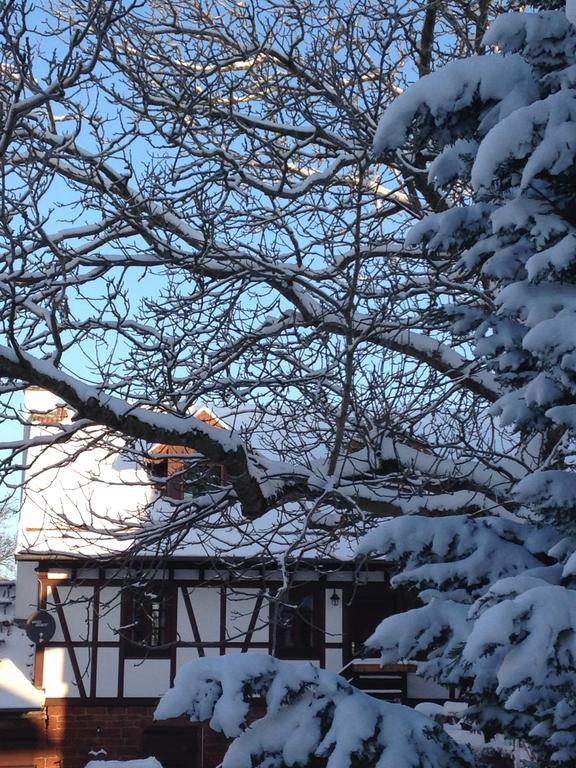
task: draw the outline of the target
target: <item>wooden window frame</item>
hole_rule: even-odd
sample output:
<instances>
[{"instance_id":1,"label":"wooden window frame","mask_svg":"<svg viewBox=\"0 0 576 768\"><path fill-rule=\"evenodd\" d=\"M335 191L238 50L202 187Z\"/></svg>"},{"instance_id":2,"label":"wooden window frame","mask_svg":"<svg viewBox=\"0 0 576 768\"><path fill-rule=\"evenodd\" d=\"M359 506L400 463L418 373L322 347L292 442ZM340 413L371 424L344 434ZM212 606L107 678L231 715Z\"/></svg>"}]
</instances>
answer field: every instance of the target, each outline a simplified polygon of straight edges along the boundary
<instances>
[{"instance_id":1,"label":"wooden window frame","mask_svg":"<svg viewBox=\"0 0 576 768\"><path fill-rule=\"evenodd\" d=\"M204 473L209 477L216 469L218 473L218 486L224 486L227 481L225 468L198 456L174 455L159 454L147 462L147 469L149 477L153 485L162 497L179 501L183 500L187 493L187 472L200 476ZM196 459L188 469L186 466L187 460Z\"/></svg>"},{"instance_id":2,"label":"wooden window frame","mask_svg":"<svg viewBox=\"0 0 576 768\"><path fill-rule=\"evenodd\" d=\"M316 659L320 657L324 644L324 602L325 590L317 584L296 584L291 587L280 603L276 604L273 609L271 628L274 638L275 657L282 659ZM297 641L293 643L286 642L287 636L283 636L280 622L284 621L285 617L296 623L295 633L302 639L305 632L308 639L301 643ZM290 606L299 606L308 599L312 600L309 618L297 607Z\"/></svg>"},{"instance_id":3,"label":"wooden window frame","mask_svg":"<svg viewBox=\"0 0 576 768\"><path fill-rule=\"evenodd\" d=\"M141 588L129 587L122 592L121 622L122 626L121 634L125 658L170 658L172 647L177 640L176 621L176 594L173 588L164 584L152 584ZM156 612L152 606L156 603L160 605L160 613ZM141 629L144 622L143 637L140 637L137 628ZM138 611L142 611L145 616L137 617ZM154 636L156 632L160 633L158 637ZM154 621L157 615L158 622Z\"/></svg>"}]
</instances>

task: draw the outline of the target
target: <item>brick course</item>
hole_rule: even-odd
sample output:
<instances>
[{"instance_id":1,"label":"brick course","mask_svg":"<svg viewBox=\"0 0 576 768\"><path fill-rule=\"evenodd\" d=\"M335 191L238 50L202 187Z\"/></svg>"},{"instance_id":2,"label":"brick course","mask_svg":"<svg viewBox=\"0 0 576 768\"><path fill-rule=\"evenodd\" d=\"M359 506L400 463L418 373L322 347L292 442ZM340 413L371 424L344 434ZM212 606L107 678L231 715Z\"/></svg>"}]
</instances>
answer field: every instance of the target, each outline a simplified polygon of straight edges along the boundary
<instances>
[{"instance_id":1,"label":"brick course","mask_svg":"<svg viewBox=\"0 0 576 768\"><path fill-rule=\"evenodd\" d=\"M18 716L0 716L0 768L83 768L90 759L127 760L154 754L166 768L214 768L221 762L226 746L226 740L206 727L190 723L186 718L158 723L153 722L154 705L148 704L97 704L87 706L70 701L66 703L48 703L45 712Z\"/></svg>"}]
</instances>

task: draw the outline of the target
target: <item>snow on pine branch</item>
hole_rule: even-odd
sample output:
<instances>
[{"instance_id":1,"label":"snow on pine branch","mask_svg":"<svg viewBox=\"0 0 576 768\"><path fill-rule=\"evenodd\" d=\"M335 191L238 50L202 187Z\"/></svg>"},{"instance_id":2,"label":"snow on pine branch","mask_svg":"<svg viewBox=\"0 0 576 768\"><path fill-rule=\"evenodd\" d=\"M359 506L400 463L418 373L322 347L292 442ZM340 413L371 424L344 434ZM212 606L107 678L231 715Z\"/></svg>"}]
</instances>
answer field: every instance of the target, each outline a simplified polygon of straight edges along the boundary
<instances>
[{"instance_id":1,"label":"snow on pine branch","mask_svg":"<svg viewBox=\"0 0 576 768\"><path fill-rule=\"evenodd\" d=\"M555 11L541 11L537 13L515 12L503 14L494 20L484 37L484 45L497 47L503 54L520 52L523 59L537 69L554 70L565 60L574 54L576 38L576 30L564 13Z\"/></svg>"},{"instance_id":2,"label":"snow on pine branch","mask_svg":"<svg viewBox=\"0 0 576 768\"><path fill-rule=\"evenodd\" d=\"M573 695L576 685L576 670L574 666L576 655L576 593L558 584L549 584L543 579L532 579L533 583L524 585L524 591L510 599L502 599L482 612L475 620L473 629L462 651L463 664L473 670L474 682L472 690L475 695L481 697L495 692L507 713L521 720L524 712L530 712L535 722L530 735L547 740L551 747L551 763L572 763L576 740Z\"/></svg>"},{"instance_id":3,"label":"snow on pine branch","mask_svg":"<svg viewBox=\"0 0 576 768\"><path fill-rule=\"evenodd\" d=\"M479 146L471 172L471 182L476 189L489 188L493 183L502 164L514 161L525 160L519 189L525 189L544 171L556 176L570 168L576 148L576 141L573 130L576 113L576 95L572 92L560 91L545 99L516 110L492 128Z\"/></svg>"},{"instance_id":4,"label":"snow on pine branch","mask_svg":"<svg viewBox=\"0 0 576 768\"><path fill-rule=\"evenodd\" d=\"M326 760L326 768L347 768L362 763L383 768L462 768L471 764L468 750L458 745L435 723L410 708L377 700L361 692L339 676L308 663L290 663L262 654L238 654L213 659L205 658L188 664L179 671L173 688L163 696L155 712L155 719L161 720L186 714L194 721L209 721L211 728L234 740L223 759L222 768L276 768L308 765L317 758ZM251 704L264 703L265 715L247 725Z\"/></svg>"},{"instance_id":5,"label":"snow on pine branch","mask_svg":"<svg viewBox=\"0 0 576 768\"><path fill-rule=\"evenodd\" d=\"M551 761L563 765L573 765L571 758L576 747L575 720L571 693L576 685L574 662L576 655L576 593L560 585L561 567L534 569L530 574L502 579L491 587L472 607L446 599L433 599L428 605L386 619L366 642L366 647L380 650L382 663L392 663L402 659L426 658L419 665L419 675L447 685L455 685L465 692L471 705L463 719L489 734L502 728L529 739L549 740Z\"/></svg>"},{"instance_id":6,"label":"snow on pine branch","mask_svg":"<svg viewBox=\"0 0 576 768\"><path fill-rule=\"evenodd\" d=\"M501 729L535 742L548 739L550 760L569 765L576 746L570 693L576 684L574 661L576 654L576 593L561 582L572 575L574 557L569 555L575 546L552 527L539 527L510 520L458 518L429 519L414 516L388 522L367 536L361 546L361 553L383 552L400 573L391 580L394 586L416 588L425 605L385 619L366 642L366 647L380 651L382 663L426 659L419 662L419 674L444 685L456 685L465 693L470 705L463 718L489 735Z\"/></svg>"},{"instance_id":7,"label":"snow on pine branch","mask_svg":"<svg viewBox=\"0 0 576 768\"><path fill-rule=\"evenodd\" d=\"M422 78L394 101L387 109L380 121L373 143L374 154L378 157L405 144L413 123L422 118L430 120L429 131L434 132L445 138L456 132L464 135L469 125L467 118L474 118L477 124L479 115L482 128L486 131L504 117L520 107L531 103L538 93L532 70L520 56L477 56L450 63L443 68ZM477 105L492 107L484 112Z\"/></svg>"},{"instance_id":8,"label":"snow on pine branch","mask_svg":"<svg viewBox=\"0 0 576 768\"><path fill-rule=\"evenodd\" d=\"M413 660L426 659L418 665L418 675L431 679L445 685L458 684L462 682L462 669L453 663L454 656L460 652L472 629L472 624L468 617L469 606L465 603L444 599L433 598L427 605L388 617L377 628L365 642L365 648L379 651L381 664L396 663L401 660Z\"/></svg>"},{"instance_id":9,"label":"snow on pine branch","mask_svg":"<svg viewBox=\"0 0 576 768\"><path fill-rule=\"evenodd\" d=\"M548 552L561 537L553 527L539 527L512 520L493 517L474 518L462 515L439 518L412 515L387 521L364 537L357 550L360 556L384 555L400 572L391 580L394 586L417 588L421 599L427 602L440 595L447 599L471 604L492 583L504 577L521 573L541 566L547 562Z\"/></svg>"},{"instance_id":10,"label":"snow on pine branch","mask_svg":"<svg viewBox=\"0 0 576 768\"><path fill-rule=\"evenodd\" d=\"M477 356L488 363L503 391L491 412L521 430L551 430L555 424L572 428L568 410L575 390L572 372L576 340L573 330L576 301L570 273L574 260L574 225L571 174L576 156L576 115L572 71L576 54L576 31L561 10L506 14L499 18L485 36L485 44L497 45L500 53L449 64L406 91L383 116L374 144L377 153L385 135L388 150L400 147L411 129L416 139L440 154L430 165L430 178L440 185L455 182L466 185L471 192L465 203L426 217L410 231L406 244L453 260L452 275L491 281L491 296L447 306L445 312L453 322L453 330L474 342ZM502 79L518 78L518 102L510 109L504 109L495 72L502 69ZM474 119L464 126L451 123L451 115L474 105ZM401 137L388 130L397 113L403 115ZM496 113L489 105L495 101L500 105Z\"/></svg>"}]
</instances>

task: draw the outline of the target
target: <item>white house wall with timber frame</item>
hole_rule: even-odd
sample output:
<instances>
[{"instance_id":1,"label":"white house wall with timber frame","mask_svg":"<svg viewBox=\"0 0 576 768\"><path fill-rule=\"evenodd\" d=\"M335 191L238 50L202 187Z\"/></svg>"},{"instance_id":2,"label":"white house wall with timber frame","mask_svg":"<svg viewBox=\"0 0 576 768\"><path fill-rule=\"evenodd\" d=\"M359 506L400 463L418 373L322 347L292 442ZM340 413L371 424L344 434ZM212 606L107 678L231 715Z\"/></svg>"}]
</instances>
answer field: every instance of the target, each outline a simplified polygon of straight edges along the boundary
<instances>
[{"instance_id":1,"label":"white house wall with timber frame","mask_svg":"<svg viewBox=\"0 0 576 768\"><path fill-rule=\"evenodd\" d=\"M47 712L61 713L68 724L75 722L74 740L62 735L61 766L79 768L93 755L123 760L154 752L167 768L216 765L222 747L182 722L177 755L171 726L152 725L151 712L159 696L169 688L180 666L194 659L232 653L261 652L296 661L306 660L335 671L346 670L350 679L381 697L413 703L423 699L445 700L448 693L419 679L411 665L380 668L375 661L357 659L359 648L381 619L409 607L407 599L390 590L386 565L376 562L357 575L353 562L317 554L309 562L303 557L294 573L281 572L267 537L284 533L281 521L260 520L243 530L232 526L217 528L212 538L200 532L165 558L161 550L141 552L137 558L126 557L143 520L159 499L169 509L192 493L216 487L222 482L221 469L194 461L187 465L191 452L169 446L150 446L145 461L132 461L132 448L105 436L96 426L76 433L72 415L64 404L40 389L26 391L27 429L31 445L26 461L26 480L19 527L16 617L22 620L38 609L49 611L57 623L54 635L35 649L33 683L45 693ZM226 425L210 409L199 409L195 415L225 429ZM54 437L65 431L73 433L66 442L54 442ZM124 720L132 725L119 737L117 724Z\"/></svg>"}]
</instances>

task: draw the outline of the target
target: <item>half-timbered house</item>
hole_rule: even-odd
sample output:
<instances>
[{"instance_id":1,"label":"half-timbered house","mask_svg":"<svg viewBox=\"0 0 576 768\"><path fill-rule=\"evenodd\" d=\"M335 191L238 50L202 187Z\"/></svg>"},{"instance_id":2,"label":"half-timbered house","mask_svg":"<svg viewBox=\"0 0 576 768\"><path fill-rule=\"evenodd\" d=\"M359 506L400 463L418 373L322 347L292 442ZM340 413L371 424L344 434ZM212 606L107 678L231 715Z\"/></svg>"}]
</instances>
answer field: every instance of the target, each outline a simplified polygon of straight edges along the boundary
<instances>
[{"instance_id":1,"label":"half-timbered house","mask_svg":"<svg viewBox=\"0 0 576 768\"><path fill-rule=\"evenodd\" d=\"M180 503L222 484L220 468L190 460L188 453L170 446L150 446L144 461L134 461L128 448L102 437L95 426L79 431L66 407L44 391L32 389L26 393L28 451L25 488L19 526L16 616L21 622L39 609L55 618L55 630L36 644L32 669L34 685L45 694L45 727L53 750L44 757L36 752L29 764L39 767L81 768L89 758L128 759L153 754L168 768L208 768L217 765L222 744L209 730L186 722L153 723L152 713L159 696L170 686L178 669L190 659L231 653L266 652L290 660L307 660L336 671L343 670L354 682L380 696L407 702L446 697L446 692L423 683L409 666L381 668L374 662L357 658L360 647L380 619L405 607L389 587L385 564L375 564L356 574L352 561L332 552L297 552L300 567L292 571L281 558L282 544L290 535L291 519L267 518L251 523L227 520L215 523L211 530L190 528L185 539L177 539L168 557L153 539L135 558L127 556L143 529L142 520L170 539L173 511ZM208 409L199 409L196 415L224 429L226 425ZM53 441L62 432L71 433L67 441Z\"/></svg>"}]
</instances>

